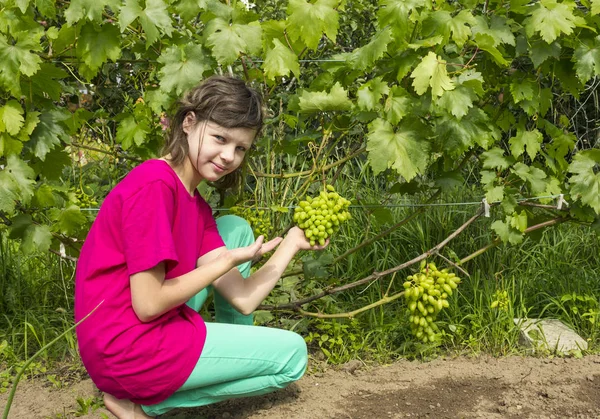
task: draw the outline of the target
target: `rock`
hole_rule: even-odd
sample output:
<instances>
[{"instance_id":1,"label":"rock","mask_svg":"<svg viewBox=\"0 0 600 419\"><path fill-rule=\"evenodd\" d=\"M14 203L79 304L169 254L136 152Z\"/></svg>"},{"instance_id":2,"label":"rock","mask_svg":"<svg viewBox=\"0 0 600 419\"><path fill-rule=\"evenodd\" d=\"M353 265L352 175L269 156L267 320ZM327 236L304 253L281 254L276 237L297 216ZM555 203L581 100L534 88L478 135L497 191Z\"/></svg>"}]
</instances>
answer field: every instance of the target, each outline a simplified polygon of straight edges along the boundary
<instances>
[{"instance_id":1,"label":"rock","mask_svg":"<svg viewBox=\"0 0 600 419\"><path fill-rule=\"evenodd\" d=\"M527 319L515 318L514 323L521 328L521 333L519 343L524 346L530 348L534 351L549 351L559 353L568 353L574 351L582 351L587 349L588 345L587 341L559 320L555 319Z\"/></svg>"},{"instance_id":2,"label":"rock","mask_svg":"<svg viewBox=\"0 0 600 419\"><path fill-rule=\"evenodd\" d=\"M362 367L362 363L360 361L356 360L352 360L342 365L341 370L348 373L352 374L356 371Z\"/></svg>"}]
</instances>

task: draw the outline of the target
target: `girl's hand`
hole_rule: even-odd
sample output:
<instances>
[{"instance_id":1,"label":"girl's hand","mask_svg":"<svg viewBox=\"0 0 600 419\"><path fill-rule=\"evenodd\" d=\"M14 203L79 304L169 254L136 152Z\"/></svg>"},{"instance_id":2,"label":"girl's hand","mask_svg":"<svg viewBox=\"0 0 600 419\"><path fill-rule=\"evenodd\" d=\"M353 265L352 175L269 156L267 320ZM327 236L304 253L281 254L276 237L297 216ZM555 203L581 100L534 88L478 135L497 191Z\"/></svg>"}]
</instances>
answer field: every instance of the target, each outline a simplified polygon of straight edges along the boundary
<instances>
[{"instance_id":1,"label":"girl's hand","mask_svg":"<svg viewBox=\"0 0 600 419\"><path fill-rule=\"evenodd\" d=\"M229 257L233 258L234 266L250 261L257 261L265 254L276 248L282 240L282 237L277 237L263 244L264 238L261 234L252 245L234 249L228 251Z\"/></svg>"},{"instance_id":2,"label":"girl's hand","mask_svg":"<svg viewBox=\"0 0 600 419\"><path fill-rule=\"evenodd\" d=\"M329 239L326 239L324 246L319 245L311 246L309 241L306 237L303 230L297 226L293 226L288 232L286 238L288 237L293 240L299 250L323 250L329 243Z\"/></svg>"}]
</instances>

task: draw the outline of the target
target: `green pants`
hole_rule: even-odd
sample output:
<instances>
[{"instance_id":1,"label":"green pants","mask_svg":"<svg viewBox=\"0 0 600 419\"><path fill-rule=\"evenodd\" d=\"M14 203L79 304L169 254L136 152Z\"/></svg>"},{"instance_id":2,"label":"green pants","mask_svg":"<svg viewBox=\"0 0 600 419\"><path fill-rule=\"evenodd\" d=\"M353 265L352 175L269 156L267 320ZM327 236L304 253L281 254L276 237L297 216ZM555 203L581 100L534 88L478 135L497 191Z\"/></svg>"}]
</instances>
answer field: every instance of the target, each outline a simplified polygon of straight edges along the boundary
<instances>
[{"instance_id":1,"label":"green pants","mask_svg":"<svg viewBox=\"0 0 600 419\"><path fill-rule=\"evenodd\" d=\"M153 405L141 406L148 415L159 415L176 408L196 407L210 404L233 398L265 394L285 387L292 382L301 378L305 371L307 362L307 350L303 337L293 332L271 328L253 326L253 315L245 316L236 311L225 299L215 292L214 297L216 323L207 323L207 336L203 350L196 366L187 380L179 390L163 402ZM217 219L218 229L228 249L250 245L254 240L253 232L246 221L236 216L225 216ZM208 293L206 289L188 301L188 305L198 311L206 300ZM250 262L237 266L244 278L250 275Z\"/></svg>"}]
</instances>

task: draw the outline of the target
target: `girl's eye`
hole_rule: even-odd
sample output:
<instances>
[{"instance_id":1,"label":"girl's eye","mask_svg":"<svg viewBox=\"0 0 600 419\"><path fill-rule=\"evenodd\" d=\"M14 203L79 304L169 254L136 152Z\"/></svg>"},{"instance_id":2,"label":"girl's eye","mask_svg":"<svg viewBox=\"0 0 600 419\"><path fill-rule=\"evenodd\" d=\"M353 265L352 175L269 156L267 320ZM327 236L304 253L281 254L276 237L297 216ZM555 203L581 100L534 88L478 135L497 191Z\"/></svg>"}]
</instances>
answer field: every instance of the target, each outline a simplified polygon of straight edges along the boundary
<instances>
[{"instance_id":1,"label":"girl's eye","mask_svg":"<svg viewBox=\"0 0 600 419\"><path fill-rule=\"evenodd\" d=\"M237 148L239 151L246 152L246 148L241 146L238 146Z\"/></svg>"},{"instance_id":2,"label":"girl's eye","mask_svg":"<svg viewBox=\"0 0 600 419\"><path fill-rule=\"evenodd\" d=\"M215 135L216 136L214 136L216 140L217 138L217 141L221 142L225 142L225 138L219 135Z\"/></svg>"}]
</instances>

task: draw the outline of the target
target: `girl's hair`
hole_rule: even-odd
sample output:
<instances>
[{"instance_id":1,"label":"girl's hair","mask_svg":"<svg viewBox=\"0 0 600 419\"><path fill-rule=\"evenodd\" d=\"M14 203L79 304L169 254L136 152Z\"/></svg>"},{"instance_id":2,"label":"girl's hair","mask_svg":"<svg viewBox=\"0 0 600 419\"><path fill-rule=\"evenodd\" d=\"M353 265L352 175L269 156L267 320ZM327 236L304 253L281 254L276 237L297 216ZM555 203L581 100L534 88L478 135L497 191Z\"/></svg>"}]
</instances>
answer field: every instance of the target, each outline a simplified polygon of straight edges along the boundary
<instances>
[{"instance_id":1,"label":"girl's hair","mask_svg":"<svg viewBox=\"0 0 600 419\"><path fill-rule=\"evenodd\" d=\"M189 147L188 146L187 135L183 130L183 121L191 111L195 116L196 124L205 121L213 122L225 128L250 128L256 131L258 136L263 127L264 111L262 97L256 90L246 85L244 81L229 76L211 76L187 93L178 103L178 109L170 124L169 131L161 155L170 155L169 160L175 165L181 165L188 156ZM224 189L240 185L242 171L246 158L244 163L233 172L213 183L214 186L220 189Z\"/></svg>"}]
</instances>

